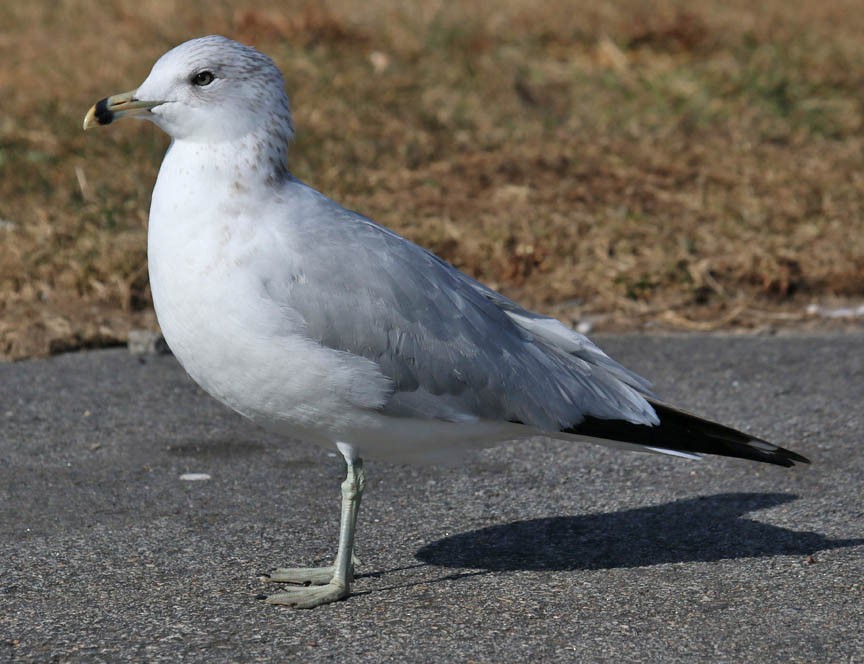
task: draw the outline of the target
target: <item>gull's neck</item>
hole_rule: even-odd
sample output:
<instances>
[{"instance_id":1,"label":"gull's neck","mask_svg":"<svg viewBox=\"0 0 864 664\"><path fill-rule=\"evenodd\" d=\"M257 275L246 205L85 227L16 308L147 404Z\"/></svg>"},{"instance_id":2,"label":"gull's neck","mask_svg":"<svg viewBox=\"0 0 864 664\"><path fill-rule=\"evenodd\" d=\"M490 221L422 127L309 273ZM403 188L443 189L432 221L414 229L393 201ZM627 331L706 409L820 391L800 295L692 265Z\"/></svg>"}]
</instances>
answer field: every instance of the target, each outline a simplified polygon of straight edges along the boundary
<instances>
[{"instance_id":1,"label":"gull's neck","mask_svg":"<svg viewBox=\"0 0 864 664\"><path fill-rule=\"evenodd\" d=\"M287 164L290 136L270 125L266 125L237 139L210 143L174 139L164 159L154 193L154 198L159 195L162 184L173 182L171 188L176 196L178 184L191 196L213 199L220 191L234 195L263 188L276 188L290 177Z\"/></svg>"}]
</instances>

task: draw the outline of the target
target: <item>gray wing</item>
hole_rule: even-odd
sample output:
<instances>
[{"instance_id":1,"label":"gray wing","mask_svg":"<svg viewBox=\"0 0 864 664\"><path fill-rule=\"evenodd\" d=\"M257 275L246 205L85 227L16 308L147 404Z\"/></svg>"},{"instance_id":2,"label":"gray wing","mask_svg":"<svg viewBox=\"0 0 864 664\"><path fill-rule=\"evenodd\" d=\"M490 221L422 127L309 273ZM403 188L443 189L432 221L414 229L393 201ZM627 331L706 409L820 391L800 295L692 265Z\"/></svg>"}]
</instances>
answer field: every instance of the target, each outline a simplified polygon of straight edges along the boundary
<instances>
[{"instance_id":1,"label":"gray wing","mask_svg":"<svg viewBox=\"0 0 864 664\"><path fill-rule=\"evenodd\" d=\"M553 319L534 314L465 275L421 247L322 196L302 216L292 220L292 233L298 233L304 252L299 272L279 281L279 288L268 288L270 294L302 317L307 335L327 347L356 354L373 361L392 382L393 392L383 411L395 416L433 417L454 420L476 417L525 423L547 431L556 431L582 421L587 414L600 419L622 419L636 423L656 423L655 413L640 393L647 391L647 383L612 360L589 341Z\"/></svg>"}]
</instances>

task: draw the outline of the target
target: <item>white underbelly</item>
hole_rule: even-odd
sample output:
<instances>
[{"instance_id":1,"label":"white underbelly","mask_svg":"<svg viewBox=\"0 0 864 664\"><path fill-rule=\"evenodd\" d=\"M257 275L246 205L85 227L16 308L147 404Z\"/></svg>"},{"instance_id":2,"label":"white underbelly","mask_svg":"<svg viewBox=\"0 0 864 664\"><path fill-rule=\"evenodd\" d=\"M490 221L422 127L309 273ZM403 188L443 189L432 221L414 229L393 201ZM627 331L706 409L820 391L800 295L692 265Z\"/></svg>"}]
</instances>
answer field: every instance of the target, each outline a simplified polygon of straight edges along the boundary
<instances>
[{"instance_id":1,"label":"white underbelly","mask_svg":"<svg viewBox=\"0 0 864 664\"><path fill-rule=\"evenodd\" d=\"M341 442L350 444L362 457L399 462L448 462L458 458L464 452L533 434L525 428L505 422L474 421L452 422L382 415L373 403L364 404L357 394L377 394L378 377L371 375L369 362L358 357L359 364L345 364L350 355L323 347L295 332L276 334L260 310L262 303L251 304L253 295L235 282L230 287L209 281L205 288L191 277L166 277L158 266L150 282L157 314L165 338L180 363L200 386L218 400L267 429L326 446ZM367 387L359 383L368 379Z\"/></svg>"},{"instance_id":2,"label":"white underbelly","mask_svg":"<svg viewBox=\"0 0 864 664\"><path fill-rule=\"evenodd\" d=\"M466 419L458 423L432 419L390 417L379 412L390 396L392 385L374 361L324 346L304 334L304 321L283 301L276 301L264 285L284 279L285 260L292 252L290 233L284 230L277 236L240 215L221 228L212 224L215 212L189 206L166 206L154 192L148 247L151 289L157 316L168 345L193 379L212 396L267 429L320 444L348 443L365 457L401 461L439 461L454 457L461 451L526 436L525 428L507 423Z\"/></svg>"},{"instance_id":3,"label":"white underbelly","mask_svg":"<svg viewBox=\"0 0 864 664\"><path fill-rule=\"evenodd\" d=\"M207 271L158 253L151 256L151 288L158 320L168 344L181 364L200 386L217 399L263 426L321 443L337 442L360 412L383 406L387 382L372 362L323 347L302 334L302 321L294 320L285 309L262 295L260 284L248 270Z\"/></svg>"}]
</instances>

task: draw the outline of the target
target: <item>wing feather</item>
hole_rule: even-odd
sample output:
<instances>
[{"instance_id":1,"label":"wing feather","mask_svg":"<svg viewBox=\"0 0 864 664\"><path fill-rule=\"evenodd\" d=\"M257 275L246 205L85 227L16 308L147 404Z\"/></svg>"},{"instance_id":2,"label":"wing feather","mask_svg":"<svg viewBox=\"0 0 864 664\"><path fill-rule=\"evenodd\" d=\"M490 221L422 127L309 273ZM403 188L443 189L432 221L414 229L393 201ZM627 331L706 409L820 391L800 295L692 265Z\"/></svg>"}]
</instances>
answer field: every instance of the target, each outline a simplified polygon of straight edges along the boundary
<instances>
[{"instance_id":1,"label":"wing feather","mask_svg":"<svg viewBox=\"0 0 864 664\"><path fill-rule=\"evenodd\" d=\"M589 341L551 318L533 314L465 275L426 250L311 190L301 212L290 215L290 232L302 248L303 259L295 273L267 276L282 284L269 292L304 320L304 333L324 346L371 359L393 383L393 394L383 410L392 415L424 415L446 419L475 418L518 421L545 431L555 431L582 421L586 416L621 419L636 423L653 424L657 418L642 393L647 391L647 382L620 366Z\"/></svg>"}]
</instances>

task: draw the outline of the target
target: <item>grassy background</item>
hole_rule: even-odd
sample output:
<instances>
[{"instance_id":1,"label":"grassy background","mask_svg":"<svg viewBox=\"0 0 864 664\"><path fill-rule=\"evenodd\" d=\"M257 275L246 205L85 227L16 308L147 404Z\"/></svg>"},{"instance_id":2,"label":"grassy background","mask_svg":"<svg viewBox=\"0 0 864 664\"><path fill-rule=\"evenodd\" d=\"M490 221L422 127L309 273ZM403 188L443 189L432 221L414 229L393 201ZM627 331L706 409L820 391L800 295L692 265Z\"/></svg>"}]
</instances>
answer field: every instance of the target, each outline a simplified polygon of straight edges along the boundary
<instances>
[{"instance_id":1,"label":"grassy background","mask_svg":"<svg viewBox=\"0 0 864 664\"><path fill-rule=\"evenodd\" d=\"M193 36L217 32L253 44L274 57L284 71L298 130L291 166L294 173L335 198L412 238L485 282L528 305L571 322L588 319L606 330L644 327L707 329L808 323L805 307L810 302L859 302L864 295L864 121L864 15L857 0L793 0L669 2L566 0L433 1L219 2L58 0L0 4L0 353L0 358L18 358L123 341L130 327L155 327L147 287L145 240L149 195L167 140L150 124L129 122L85 135L80 129L83 114L96 99L139 85L160 53Z\"/></svg>"}]
</instances>

